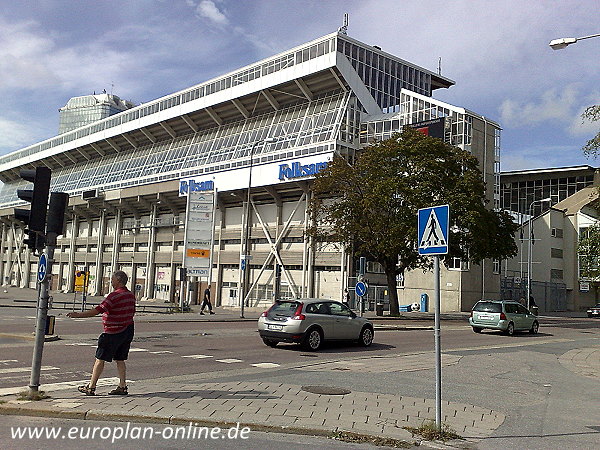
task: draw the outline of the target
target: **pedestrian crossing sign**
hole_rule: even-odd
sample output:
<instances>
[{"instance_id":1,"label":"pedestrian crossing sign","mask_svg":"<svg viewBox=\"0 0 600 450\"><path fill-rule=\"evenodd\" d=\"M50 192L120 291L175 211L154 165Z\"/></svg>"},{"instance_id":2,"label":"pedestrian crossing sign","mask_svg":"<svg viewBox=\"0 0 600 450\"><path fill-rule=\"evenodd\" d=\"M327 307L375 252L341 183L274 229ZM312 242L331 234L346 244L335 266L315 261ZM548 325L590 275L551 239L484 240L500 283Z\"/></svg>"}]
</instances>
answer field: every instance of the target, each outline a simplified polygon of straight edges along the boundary
<instances>
[{"instance_id":1,"label":"pedestrian crossing sign","mask_svg":"<svg viewBox=\"0 0 600 450\"><path fill-rule=\"evenodd\" d=\"M418 252L422 255L440 255L448 253L449 219L449 205L442 205L428 208L423 208L418 211Z\"/></svg>"}]
</instances>

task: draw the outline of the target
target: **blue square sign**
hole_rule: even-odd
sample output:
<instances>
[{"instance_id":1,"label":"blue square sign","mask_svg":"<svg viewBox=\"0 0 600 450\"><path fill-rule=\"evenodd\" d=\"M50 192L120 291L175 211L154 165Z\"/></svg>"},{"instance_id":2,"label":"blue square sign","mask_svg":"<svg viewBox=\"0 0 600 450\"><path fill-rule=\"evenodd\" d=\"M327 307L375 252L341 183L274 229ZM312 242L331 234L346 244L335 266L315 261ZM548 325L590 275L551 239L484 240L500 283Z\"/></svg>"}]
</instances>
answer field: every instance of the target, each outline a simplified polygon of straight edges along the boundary
<instances>
[{"instance_id":1,"label":"blue square sign","mask_svg":"<svg viewBox=\"0 0 600 450\"><path fill-rule=\"evenodd\" d=\"M449 221L449 205L438 206L420 209L418 212L418 252L422 255L440 255L448 253Z\"/></svg>"}]
</instances>

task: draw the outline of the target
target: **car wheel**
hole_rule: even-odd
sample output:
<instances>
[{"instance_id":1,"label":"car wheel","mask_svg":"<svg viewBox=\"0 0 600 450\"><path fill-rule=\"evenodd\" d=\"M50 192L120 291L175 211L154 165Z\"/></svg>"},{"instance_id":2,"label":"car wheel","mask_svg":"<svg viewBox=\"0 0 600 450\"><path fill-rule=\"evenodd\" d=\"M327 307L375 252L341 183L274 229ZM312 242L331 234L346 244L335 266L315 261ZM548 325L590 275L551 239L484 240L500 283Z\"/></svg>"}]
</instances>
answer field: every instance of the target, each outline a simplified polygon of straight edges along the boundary
<instances>
[{"instance_id":1,"label":"car wheel","mask_svg":"<svg viewBox=\"0 0 600 450\"><path fill-rule=\"evenodd\" d=\"M374 334L372 329L370 327L366 326L361 331L359 339L359 343L363 346L367 347L371 345L373 341Z\"/></svg>"},{"instance_id":2,"label":"car wheel","mask_svg":"<svg viewBox=\"0 0 600 450\"><path fill-rule=\"evenodd\" d=\"M474 326L472 327L474 332L476 333L480 333L482 332L482 328L476 327Z\"/></svg>"},{"instance_id":3,"label":"car wheel","mask_svg":"<svg viewBox=\"0 0 600 450\"><path fill-rule=\"evenodd\" d=\"M506 328L505 334L509 336L513 336L515 332L514 324L511 321L508 325L507 330Z\"/></svg>"},{"instance_id":4,"label":"car wheel","mask_svg":"<svg viewBox=\"0 0 600 450\"><path fill-rule=\"evenodd\" d=\"M530 327L529 333L533 334L537 334L539 329L539 323L536 321L534 321L531 328Z\"/></svg>"},{"instance_id":5,"label":"car wheel","mask_svg":"<svg viewBox=\"0 0 600 450\"><path fill-rule=\"evenodd\" d=\"M321 330L317 328L313 328L308 331L304 339L303 345L306 350L312 351L316 351L322 346L323 336Z\"/></svg>"},{"instance_id":6,"label":"car wheel","mask_svg":"<svg viewBox=\"0 0 600 450\"><path fill-rule=\"evenodd\" d=\"M278 343L279 342L274 340L263 338L263 342L266 343L264 344L270 347L276 347L276 346Z\"/></svg>"}]
</instances>

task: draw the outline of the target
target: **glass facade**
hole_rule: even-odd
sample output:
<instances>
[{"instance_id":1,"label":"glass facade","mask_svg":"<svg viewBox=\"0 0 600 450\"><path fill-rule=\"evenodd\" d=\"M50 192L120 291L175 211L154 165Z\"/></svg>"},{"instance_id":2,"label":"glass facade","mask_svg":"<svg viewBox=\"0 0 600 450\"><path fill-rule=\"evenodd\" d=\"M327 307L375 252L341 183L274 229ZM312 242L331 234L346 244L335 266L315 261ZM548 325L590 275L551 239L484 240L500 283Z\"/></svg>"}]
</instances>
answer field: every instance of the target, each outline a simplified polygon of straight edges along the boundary
<instances>
[{"instance_id":1,"label":"glass facade","mask_svg":"<svg viewBox=\"0 0 600 450\"><path fill-rule=\"evenodd\" d=\"M502 207L507 210L522 214L529 215L528 209L533 201L538 201L533 206L533 215L535 216L550 208L549 202L538 202L545 198L551 198L552 205L564 200L578 191L593 184L594 178L594 169L590 167L584 167L567 174L563 172L550 170L533 173L520 173L516 172L501 174L501 191Z\"/></svg>"},{"instance_id":2,"label":"glass facade","mask_svg":"<svg viewBox=\"0 0 600 450\"><path fill-rule=\"evenodd\" d=\"M174 179L226 170L250 165L249 153L253 143L269 137L278 139L275 143L257 147L253 158L254 164L292 158L312 154L335 151L337 139L344 141L349 136L347 114L350 96L349 92L337 92L311 101L306 101L275 112L232 123L143 147L128 153L125 159L120 153L53 171L52 190L76 194L93 187L108 189ZM16 197L16 190L27 184L23 179L13 183L4 184L0 192L0 205L9 206L22 202Z\"/></svg>"},{"instance_id":3,"label":"glass facade","mask_svg":"<svg viewBox=\"0 0 600 450\"><path fill-rule=\"evenodd\" d=\"M64 107L60 109L59 135L72 130L73 130L122 112L135 106L132 102L121 100L118 96L110 94L91 95L71 98Z\"/></svg>"}]
</instances>

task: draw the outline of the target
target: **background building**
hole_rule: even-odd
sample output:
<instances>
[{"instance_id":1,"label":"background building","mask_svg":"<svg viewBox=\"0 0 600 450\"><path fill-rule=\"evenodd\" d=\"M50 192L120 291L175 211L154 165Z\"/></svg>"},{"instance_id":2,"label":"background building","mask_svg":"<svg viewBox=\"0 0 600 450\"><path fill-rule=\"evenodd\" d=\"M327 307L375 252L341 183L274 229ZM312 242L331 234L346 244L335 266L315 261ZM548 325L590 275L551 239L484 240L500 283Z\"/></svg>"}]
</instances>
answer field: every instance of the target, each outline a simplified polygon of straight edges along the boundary
<instances>
[{"instance_id":1,"label":"background building","mask_svg":"<svg viewBox=\"0 0 600 450\"><path fill-rule=\"evenodd\" d=\"M316 244L305 232L310 220L307 207L311 198L311 179L336 153L351 162L361 147L372 139L384 139L405 125L440 120L444 139L477 155L489 189L488 196L493 205L500 206L499 175L500 126L470 111L433 99L434 90L453 86L454 81L353 39L342 31L326 36L190 88L122 112L4 156L0 158L0 218L2 222L0 272L3 283L35 288L36 259L22 245L22 226L15 221L12 207L20 203L15 191L27 184L19 178L19 169L45 165L53 169L52 190L71 194L66 232L57 244L54 289L73 290L75 271L89 269L91 293L107 293L111 272L120 269L131 275L139 299L175 300L179 297L187 190L213 190L217 193L212 282L217 304L239 306L243 288L249 305L268 304L276 297L316 296L340 299L346 286L353 290L355 273L353 257L335 246ZM473 267L457 259L442 275L442 309L447 311L468 310L480 297L499 296L499 263L488 261ZM422 292L432 293L432 275L418 271L399 281L401 303L417 302ZM375 263L369 263L370 298L385 299L388 291ZM244 271L239 264L247 236L251 260ZM198 289L197 280L192 280L191 289Z\"/></svg>"},{"instance_id":2,"label":"background building","mask_svg":"<svg viewBox=\"0 0 600 450\"><path fill-rule=\"evenodd\" d=\"M64 107L59 109L60 120L59 127L59 134L76 129L108 117L134 107L134 103L120 99L117 95L102 93L71 98Z\"/></svg>"}]
</instances>

